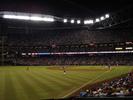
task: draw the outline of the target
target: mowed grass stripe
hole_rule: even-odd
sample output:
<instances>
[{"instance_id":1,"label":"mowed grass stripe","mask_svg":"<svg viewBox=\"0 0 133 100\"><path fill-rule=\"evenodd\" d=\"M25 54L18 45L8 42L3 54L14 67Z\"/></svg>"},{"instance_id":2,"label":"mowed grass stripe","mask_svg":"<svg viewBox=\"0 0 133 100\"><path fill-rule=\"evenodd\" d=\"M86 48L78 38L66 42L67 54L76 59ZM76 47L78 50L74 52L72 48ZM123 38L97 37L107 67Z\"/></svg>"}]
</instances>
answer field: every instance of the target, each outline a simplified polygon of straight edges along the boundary
<instances>
[{"instance_id":1,"label":"mowed grass stripe","mask_svg":"<svg viewBox=\"0 0 133 100\"><path fill-rule=\"evenodd\" d=\"M98 74L95 73L95 72L90 73L91 75L89 75L88 73L86 73L87 77L89 77L89 79L87 78L87 79L85 79L84 81L83 80L80 80L81 81L77 80L74 82L74 84L72 84L72 87L69 87L67 90L64 91L65 91L60 93L57 97L60 97L65 94L68 93L76 89L78 87L89 81L93 80L92 76L91 76L93 73L94 78L100 75L99 74L102 74L103 72L100 71L100 72L98 72ZM67 78L71 79L72 76L72 73L75 73L73 74L74 75L74 78L84 79L78 76L80 76L79 72L72 72L70 71L70 72L69 71L67 75L69 75L67 76L65 75ZM83 72L81 72L83 74ZM56 76L58 76L55 74ZM70 76L69 78L68 76ZM74 81L74 79L72 79ZM78 85L76 83L78 83ZM83 75L84 76L85 74ZM68 82L66 81L66 82ZM54 73L54 72L53 72ZM70 72L71 72L71 73ZM88 75L87 74L88 74ZM60 76L61 76L61 75ZM82 76L82 75L81 75Z\"/></svg>"},{"instance_id":2,"label":"mowed grass stripe","mask_svg":"<svg viewBox=\"0 0 133 100\"><path fill-rule=\"evenodd\" d=\"M32 78L25 74L28 72L24 71L20 72L21 71L17 72L18 76L17 75L18 79L18 80L24 89L25 93L25 95L27 95L29 99L30 97L30 100L39 100L40 99L42 95L41 96L40 92L44 91L42 92L45 92L45 94L42 94L45 95L47 98L48 96L47 92L46 92L41 88L40 87L37 83L36 85L36 80L35 82L33 76Z\"/></svg>"},{"instance_id":3,"label":"mowed grass stripe","mask_svg":"<svg viewBox=\"0 0 133 100\"><path fill-rule=\"evenodd\" d=\"M48 78L46 79L47 76L44 78L43 79L41 78L36 74L32 73L32 70L30 74L30 72L25 73L31 78L32 78L33 81L37 83L36 84L43 90L41 91L40 92L40 96L41 94L40 98L42 98L49 99L46 97L50 97L54 98L56 95L58 93L62 90L64 89L60 89L60 86L59 86L55 83L49 80Z\"/></svg>"},{"instance_id":4,"label":"mowed grass stripe","mask_svg":"<svg viewBox=\"0 0 133 100\"><path fill-rule=\"evenodd\" d=\"M107 71L100 75L99 73L98 77L93 77L95 78L86 83L80 86L79 89L82 87L86 86L86 85L94 83L108 79L119 76L125 74L129 72L133 69L133 67L129 68L130 69L125 68L121 68L120 70L117 68L116 67L112 68L112 69ZM74 89L76 90L70 91L70 93L68 93L68 94L63 96L63 98L68 96L77 91L78 89L79 88Z\"/></svg>"},{"instance_id":5,"label":"mowed grass stripe","mask_svg":"<svg viewBox=\"0 0 133 100\"><path fill-rule=\"evenodd\" d=\"M15 74L12 75L13 79L12 77L13 83L15 86L14 86L16 93L17 100L30 100L30 98L28 98L27 94L26 96L26 92L24 88L20 83L17 76L18 76L17 72L16 71L12 72Z\"/></svg>"},{"instance_id":6,"label":"mowed grass stripe","mask_svg":"<svg viewBox=\"0 0 133 100\"><path fill-rule=\"evenodd\" d=\"M92 77L97 77L99 73L100 74L104 72L96 72L98 73L94 72L91 72L85 73L81 71L81 72L74 73L74 75L70 76L72 75L68 75L67 78L71 78L77 80L78 83L80 79L81 83L87 82L88 81L92 79ZM72 71L72 73L73 73L73 72ZM76 74L76 75L75 76L75 74Z\"/></svg>"},{"instance_id":7,"label":"mowed grass stripe","mask_svg":"<svg viewBox=\"0 0 133 100\"><path fill-rule=\"evenodd\" d=\"M89 81L83 84L75 89L74 89L70 91L69 92L69 93L63 94L65 95L61 97L63 98L66 98L67 97L73 93L77 91L87 85L92 84L90 83L95 83L98 79L110 71L106 71L104 72L99 75L99 74Z\"/></svg>"},{"instance_id":8,"label":"mowed grass stripe","mask_svg":"<svg viewBox=\"0 0 133 100\"><path fill-rule=\"evenodd\" d=\"M54 98L57 98L55 99L62 97L68 93L69 93L84 84L89 84L93 83L114 77L118 76L125 73L129 72L133 67L112 67L112 69L107 73L100 77L96 79L96 77L100 75L106 71L93 71L83 72L82 70L80 71L67 71L65 75L64 76L63 71L58 70L54 70L48 69L44 67L30 67L30 71L28 71L27 72L26 67L22 66L23 67L6 67L0 68L0 77L0 87L4 87L5 88L0 88L0 100L27 100L25 99L34 100ZM94 67L90 66L92 67L86 66L88 67L83 67L85 68L91 69ZM78 66L80 67L76 67L77 69L82 67ZM8 92L13 92L11 93L6 93ZM96 68L95 66L94 70ZM23 94L22 96L20 95Z\"/></svg>"},{"instance_id":9,"label":"mowed grass stripe","mask_svg":"<svg viewBox=\"0 0 133 100\"><path fill-rule=\"evenodd\" d=\"M26 71L28 72L26 73L30 75L26 75L29 76L31 76L31 78L34 78L36 82L38 82L40 83L37 85L41 85L41 83L43 86L43 88L44 86L46 90L46 86L48 90L49 89L52 88L53 90L46 91L50 93L50 96L54 98L56 96L61 92L59 91L62 91L66 89L70 88L70 85L66 86L63 85L65 83L67 83L63 81L62 80L60 85L59 82L55 83L57 82L55 81L60 81L55 78L49 77L49 73L48 75L43 74L44 77L43 78L39 78L43 76L38 76L39 73L34 73L36 72L32 70L33 71L28 71L30 72ZM50 80L48 79L53 78ZM42 83L39 82L42 82L44 83L42 84ZM38 72L40 71L35 71L37 72ZM64 83L62 85L62 82ZM31 74L28 73L33 73ZM43 85L45 84L45 86ZM70 84L72 85L74 84Z\"/></svg>"},{"instance_id":10,"label":"mowed grass stripe","mask_svg":"<svg viewBox=\"0 0 133 100\"><path fill-rule=\"evenodd\" d=\"M106 71L97 71L93 72L95 71L91 72L87 72L89 73L85 72L81 71L82 72L76 71L78 72L74 71L68 71L66 75L59 75L59 77L65 76L65 78L70 80L70 79L74 81L75 80L80 83L79 79L84 82L85 81L87 81L93 79L93 77L97 77L97 75L98 75L105 72ZM52 72L55 73L56 77L57 76L56 73L57 72ZM78 80L76 80L77 77Z\"/></svg>"},{"instance_id":11,"label":"mowed grass stripe","mask_svg":"<svg viewBox=\"0 0 133 100\"><path fill-rule=\"evenodd\" d=\"M62 80L57 80L57 78L50 77L49 78L49 73L48 75L44 74L43 73L44 76L41 75L41 76L38 77L43 77L43 80L44 79L48 78L49 80L51 78L52 84L51 82L52 86L50 87L57 89L54 91L49 91L50 93L50 97L55 98L60 97L57 95L59 95L63 92L66 91L70 90L72 88L72 84L73 85L75 84L69 83L69 85L65 86L64 83L66 84L67 83L68 85L68 82L63 80L61 81ZM61 83L60 85L58 81L62 82ZM38 74L40 74L39 72ZM37 75L37 74L36 73L36 75ZM62 83L63 83L63 84L62 85ZM61 92L61 91L62 91L62 92Z\"/></svg>"},{"instance_id":12,"label":"mowed grass stripe","mask_svg":"<svg viewBox=\"0 0 133 100\"><path fill-rule=\"evenodd\" d=\"M123 74L124 74L128 73L130 69L128 70L124 69L121 67L122 68L113 67L110 71L109 69L109 73L107 73L103 76L100 78L98 78L100 79L96 81L100 81L108 79L119 76Z\"/></svg>"},{"instance_id":13,"label":"mowed grass stripe","mask_svg":"<svg viewBox=\"0 0 133 100\"><path fill-rule=\"evenodd\" d=\"M0 71L0 100L4 100L5 96L4 98L5 94L4 96L5 90L5 75L6 75L5 71Z\"/></svg>"},{"instance_id":14,"label":"mowed grass stripe","mask_svg":"<svg viewBox=\"0 0 133 100\"><path fill-rule=\"evenodd\" d=\"M66 87L66 86L64 86L62 87L62 90L59 91L58 92L59 88L61 87L60 84L57 84L55 83L55 80L57 81L57 79L53 78L51 81L54 81L52 83L47 83L47 84L50 84L53 85L51 87L56 89L56 91L53 90L49 92L51 92L51 95L53 97L57 96L60 93L60 91L65 90L65 89L68 90L69 88L71 88L69 84L69 87L68 86ZM40 78L40 76L38 77L38 74L40 74L38 73L38 74L35 74L33 73L33 70L30 72L33 73L32 75L35 75L34 78L37 76L37 79ZM49 74L48 75L43 74L45 77L43 78L43 80L41 79L41 81L42 81L47 78L46 77L49 77L48 80L50 77L49 77ZM36 72L39 72L39 71L36 71ZM71 84L72 86L73 84ZM52 92L54 93L52 94ZM47 82L47 81L44 81ZM64 82L64 81L61 81ZM35 71L34 71L35 72ZM52 77L51 77L52 78ZM58 86L59 85L59 86ZM46 87L46 86L45 86Z\"/></svg>"},{"instance_id":15,"label":"mowed grass stripe","mask_svg":"<svg viewBox=\"0 0 133 100\"><path fill-rule=\"evenodd\" d=\"M69 78L70 75L72 79L74 75L74 78L78 78L78 77L82 79L85 78L83 79L88 79L89 74L88 73L93 74L97 73L95 74L106 72L104 71L108 71L108 68L101 66L85 66L77 67L73 66L75 67L70 66L72 67L69 66L67 67L66 68L67 71L66 72ZM56 71L57 70L56 72L54 69L46 67L46 69L52 70L51 71L51 73L55 73L55 74L60 72L64 73L63 72L62 68L61 70L60 67L56 67ZM83 70L78 71L76 70L72 70L72 71L68 69L87 69L87 71L81 71ZM94 71L90 71L93 69L97 69ZM105 70L99 70L101 69L107 69ZM76 73L76 77L75 75Z\"/></svg>"},{"instance_id":16,"label":"mowed grass stripe","mask_svg":"<svg viewBox=\"0 0 133 100\"><path fill-rule=\"evenodd\" d=\"M55 80L55 79L58 80L59 80L65 84L69 86L70 85L75 83L75 80L76 82L78 81L73 79L69 78L66 78L67 75L64 75L63 72L58 72L60 73L51 72L50 70L50 72L46 70L47 71L41 71L40 73L41 75L46 74L44 75L49 76ZM77 82L76 84L78 84Z\"/></svg>"},{"instance_id":17,"label":"mowed grass stripe","mask_svg":"<svg viewBox=\"0 0 133 100\"><path fill-rule=\"evenodd\" d=\"M73 71L75 72L71 71L67 71L65 75L64 76L63 71L61 71L57 72L52 70L53 71L45 71L47 72L41 71L42 74L47 74L47 75L57 79L62 80L66 82L71 83L77 85L75 84L79 85L80 83L81 82L89 79L88 78L88 77L82 74L85 72L78 73L80 72L77 72ZM86 75L88 74L87 72Z\"/></svg>"},{"instance_id":18,"label":"mowed grass stripe","mask_svg":"<svg viewBox=\"0 0 133 100\"><path fill-rule=\"evenodd\" d=\"M67 91L73 88L74 87L76 87L73 85L76 85L71 83L69 86L63 86L63 88L60 84L56 84L55 80L56 82L57 80L57 78L55 78L51 77L53 81L52 84L56 85L52 88L56 88L58 90L54 91L50 91L51 95L49 95L53 98L55 98L60 97L57 95L61 95L60 94L65 91ZM49 76L50 74L45 75L47 74L43 74L43 76L42 75L38 77L45 77L44 78L48 77L51 78ZM63 82L64 84L64 82L68 84L68 82L63 80L60 82ZM59 88L60 88L62 89L59 91L58 87ZM61 92L60 92L61 90L63 92ZM38 74L40 74L39 72ZM37 70L37 72L38 72L38 71ZM58 81L59 81L59 80L58 79ZM73 87L72 88L72 86L73 86ZM53 93L52 94L52 92L53 92Z\"/></svg>"},{"instance_id":19,"label":"mowed grass stripe","mask_svg":"<svg viewBox=\"0 0 133 100\"><path fill-rule=\"evenodd\" d=\"M15 88L15 84L13 84L13 75L11 74L14 74L10 71L6 71L5 80L5 88L4 99L2 100L17 100Z\"/></svg>"},{"instance_id":20,"label":"mowed grass stripe","mask_svg":"<svg viewBox=\"0 0 133 100\"><path fill-rule=\"evenodd\" d=\"M65 87L63 87L64 88L64 91L63 90L60 90L66 93L67 93L78 87L76 87L82 85L84 83L83 80L80 80L80 81L79 80L78 81L77 80L69 85L69 87L68 86L67 87L65 86ZM52 78L51 80L56 80L57 81L57 73L54 74L54 72L45 71L45 72L43 71L43 73L41 74L41 76L38 77L43 77L44 78L48 77L48 78ZM36 76L39 74L40 74L40 71L39 70L38 71L34 71L32 70L32 72L36 73ZM59 97L62 94L62 92L60 94L57 94L57 92L59 93L60 91L59 92L58 91L55 93L56 95L54 96ZM79 77L79 74L78 73L74 73L75 76L77 74L78 76L76 76L76 78L83 79L83 78ZM69 83L67 81L64 81L64 79L63 78L61 82ZM56 82L53 82L54 84L57 85L57 86L55 86L57 88L58 87L58 84L56 84ZM61 72L62 75L65 77L67 76L63 74L63 73ZM71 76L70 77L71 78L72 75L69 72L68 75L70 74ZM54 76L51 76L52 74L54 74ZM59 76L63 77L59 74ZM85 81L89 81L86 79ZM94 72L95 77L96 76ZM89 78L92 79L92 77ZM73 82L74 80L72 79ZM50 75L51 77L49 77ZM76 83L78 83L78 85ZM60 85L59 87L61 87ZM48 73L46 74L46 73ZM67 77L69 79L68 77ZM58 96L58 95L60 95ZM72 72L73 73L73 72ZM101 72L100 72L101 73ZM56 77L55 76L56 76ZM53 77L54 77L54 78ZM59 80L58 80L59 81ZM52 96L52 95L51 95Z\"/></svg>"},{"instance_id":21,"label":"mowed grass stripe","mask_svg":"<svg viewBox=\"0 0 133 100\"><path fill-rule=\"evenodd\" d=\"M32 72L38 76L38 77L42 78L42 80L48 81L52 83L56 83L54 84L57 85L61 86L66 87L70 85L70 83L67 83L66 80L65 82L63 78L59 79L60 78L56 75L52 76L54 75L51 75L51 73L46 73L48 72L41 73L40 71L36 72L38 71L34 71Z\"/></svg>"},{"instance_id":22,"label":"mowed grass stripe","mask_svg":"<svg viewBox=\"0 0 133 100\"><path fill-rule=\"evenodd\" d=\"M48 91L46 91L49 94L49 97L54 98L57 97L58 94L60 93L60 91L66 90L65 89L68 89L68 86L65 86L62 84L63 86L61 86L61 84L55 82L55 80L58 81L55 78L49 81L49 78L47 78L48 77L48 75L45 76L45 78L40 78L40 76L38 76L38 74L34 74L34 73L32 74L33 75L33 77L37 81L37 84L38 82L40 83L38 85L40 86L41 84L43 87L42 88L44 88L45 90L48 89ZM42 98L45 98L46 99L46 97L45 96L42 96ZM43 84L41 83L40 82L43 82ZM51 91L50 89L52 89ZM45 83L45 86L44 86ZM70 87L70 85L69 86ZM33 72L33 71L32 71ZM63 82L63 81L62 81Z\"/></svg>"},{"instance_id":23,"label":"mowed grass stripe","mask_svg":"<svg viewBox=\"0 0 133 100\"><path fill-rule=\"evenodd\" d=\"M48 91L47 92L49 92L49 91L57 91L57 90L61 90L61 88L59 87L57 88L57 86L61 86L62 85L63 88L65 85L63 85L63 83L59 83L58 80L52 78L52 79L50 79L51 77L48 76L47 75L41 76L39 73L35 73L33 70L31 73L33 74L29 74L29 73L27 73L27 76L29 74L29 77L31 77L32 78L33 77L35 81L38 82L38 85L41 85L43 89L45 85L45 87L47 87L47 89ZM45 89L46 89L46 88Z\"/></svg>"}]
</instances>

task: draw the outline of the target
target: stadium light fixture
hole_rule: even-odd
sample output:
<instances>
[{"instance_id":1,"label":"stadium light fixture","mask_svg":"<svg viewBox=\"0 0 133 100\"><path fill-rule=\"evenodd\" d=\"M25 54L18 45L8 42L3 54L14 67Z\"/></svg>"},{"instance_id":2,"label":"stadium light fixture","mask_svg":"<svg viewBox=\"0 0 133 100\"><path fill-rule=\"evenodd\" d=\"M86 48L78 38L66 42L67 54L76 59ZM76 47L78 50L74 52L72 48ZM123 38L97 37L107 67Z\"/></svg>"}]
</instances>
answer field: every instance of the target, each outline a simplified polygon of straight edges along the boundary
<instances>
[{"instance_id":1,"label":"stadium light fixture","mask_svg":"<svg viewBox=\"0 0 133 100\"><path fill-rule=\"evenodd\" d=\"M79 20L77 20L77 24L80 24L82 22Z\"/></svg>"},{"instance_id":2,"label":"stadium light fixture","mask_svg":"<svg viewBox=\"0 0 133 100\"><path fill-rule=\"evenodd\" d=\"M124 48L118 47L116 47L115 50L122 50Z\"/></svg>"},{"instance_id":3,"label":"stadium light fixture","mask_svg":"<svg viewBox=\"0 0 133 100\"><path fill-rule=\"evenodd\" d=\"M100 19L98 18L96 18L95 22L100 22Z\"/></svg>"},{"instance_id":4,"label":"stadium light fixture","mask_svg":"<svg viewBox=\"0 0 133 100\"><path fill-rule=\"evenodd\" d=\"M25 53L20 54L23 56L24 56L27 54Z\"/></svg>"},{"instance_id":5,"label":"stadium light fixture","mask_svg":"<svg viewBox=\"0 0 133 100\"><path fill-rule=\"evenodd\" d=\"M30 18L31 21L44 21L49 22L53 22L55 20L53 18L45 17L32 16Z\"/></svg>"},{"instance_id":6,"label":"stadium light fixture","mask_svg":"<svg viewBox=\"0 0 133 100\"><path fill-rule=\"evenodd\" d=\"M13 19L26 20L30 20L30 17L29 16L25 16L15 15L3 15L3 18L9 19Z\"/></svg>"},{"instance_id":7,"label":"stadium light fixture","mask_svg":"<svg viewBox=\"0 0 133 100\"><path fill-rule=\"evenodd\" d=\"M100 19L103 20L106 18L103 16L101 16Z\"/></svg>"},{"instance_id":8,"label":"stadium light fixture","mask_svg":"<svg viewBox=\"0 0 133 100\"><path fill-rule=\"evenodd\" d=\"M44 17L42 21L54 22L55 21L54 18L52 18Z\"/></svg>"},{"instance_id":9,"label":"stadium light fixture","mask_svg":"<svg viewBox=\"0 0 133 100\"><path fill-rule=\"evenodd\" d=\"M73 18L70 22L73 24L74 23L74 19Z\"/></svg>"},{"instance_id":10,"label":"stadium light fixture","mask_svg":"<svg viewBox=\"0 0 133 100\"><path fill-rule=\"evenodd\" d=\"M106 13L105 18L109 18L110 16L111 15L107 14Z\"/></svg>"},{"instance_id":11,"label":"stadium light fixture","mask_svg":"<svg viewBox=\"0 0 133 100\"><path fill-rule=\"evenodd\" d=\"M43 19L43 18L35 16L31 16L30 19L30 20L35 21L42 21Z\"/></svg>"},{"instance_id":12,"label":"stadium light fixture","mask_svg":"<svg viewBox=\"0 0 133 100\"><path fill-rule=\"evenodd\" d=\"M124 49L128 50L132 50L133 48L133 47L127 47Z\"/></svg>"},{"instance_id":13,"label":"stadium light fixture","mask_svg":"<svg viewBox=\"0 0 133 100\"><path fill-rule=\"evenodd\" d=\"M54 18L50 17L52 18L48 17L43 17L33 16L29 16L15 15L3 15L3 18L8 19L12 19L25 20L37 21L41 21L54 22Z\"/></svg>"},{"instance_id":14,"label":"stadium light fixture","mask_svg":"<svg viewBox=\"0 0 133 100\"><path fill-rule=\"evenodd\" d=\"M92 20L84 20L84 24L93 24L95 22Z\"/></svg>"},{"instance_id":15,"label":"stadium light fixture","mask_svg":"<svg viewBox=\"0 0 133 100\"><path fill-rule=\"evenodd\" d=\"M64 19L63 22L66 23L67 23L67 19Z\"/></svg>"}]
</instances>

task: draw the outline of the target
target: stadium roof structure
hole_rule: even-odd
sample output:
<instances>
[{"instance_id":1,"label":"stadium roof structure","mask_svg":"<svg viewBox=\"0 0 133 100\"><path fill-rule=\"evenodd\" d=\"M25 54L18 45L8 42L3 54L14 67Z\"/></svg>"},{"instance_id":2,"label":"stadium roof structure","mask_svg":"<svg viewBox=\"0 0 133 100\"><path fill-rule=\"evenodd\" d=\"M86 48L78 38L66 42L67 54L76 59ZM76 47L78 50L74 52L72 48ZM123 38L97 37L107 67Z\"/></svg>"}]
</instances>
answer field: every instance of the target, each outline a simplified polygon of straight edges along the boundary
<instances>
[{"instance_id":1,"label":"stadium roof structure","mask_svg":"<svg viewBox=\"0 0 133 100\"><path fill-rule=\"evenodd\" d=\"M117 0L117 2L112 0L111 1L105 0L107 1L103 0L97 1L98 0L88 1L90 2L83 0L58 0L58 4L56 0L47 0L43 1L39 0L33 2L29 1L22 1L16 2L18 1L11 3L13 2L7 1L5 0L0 3L0 12L1 10L0 15L2 18L26 20L37 21L53 22L57 21L62 23L59 25L65 25L72 26L72 27L76 25L80 26L84 26L90 28L91 25L93 29L101 29L110 28L110 27L119 25L119 24L131 21L132 19L131 13L132 9L124 10L130 7L132 7L133 8L132 0Z\"/></svg>"},{"instance_id":2,"label":"stadium roof structure","mask_svg":"<svg viewBox=\"0 0 133 100\"><path fill-rule=\"evenodd\" d=\"M57 16L61 17L59 16L78 18L95 17L106 13L113 12L120 10L123 8L127 7L133 4L132 1L132 0L98 0L90 0L92 1L84 0L50 0L37 0L35 1L31 0L1 0L0 3L0 10L3 11L10 11L23 12L38 13L52 15Z\"/></svg>"},{"instance_id":3,"label":"stadium roof structure","mask_svg":"<svg viewBox=\"0 0 133 100\"><path fill-rule=\"evenodd\" d=\"M5 11L1 11L0 13L0 17L6 19L19 20L34 21L48 22L52 22L57 21L65 23L70 22L68 23L74 24L76 23L77 24L92 25L99 22L103 21L109 18L110 16L110 14L105 14L102 16L98 18L93 18L81 19L83 18L78 19L68 18L68 19L61 17L59 17L51 15L39 14L29 13L17 12Z\"/></svg>"}]
</instances>

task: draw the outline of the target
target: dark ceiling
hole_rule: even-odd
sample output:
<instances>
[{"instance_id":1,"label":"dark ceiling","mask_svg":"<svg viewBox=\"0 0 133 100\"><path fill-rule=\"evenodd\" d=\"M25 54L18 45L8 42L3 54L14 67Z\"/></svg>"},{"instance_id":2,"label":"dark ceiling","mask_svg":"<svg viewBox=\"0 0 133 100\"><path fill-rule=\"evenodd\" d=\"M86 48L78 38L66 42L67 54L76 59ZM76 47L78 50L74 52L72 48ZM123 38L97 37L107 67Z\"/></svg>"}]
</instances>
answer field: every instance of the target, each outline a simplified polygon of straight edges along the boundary
<instances>
[{"instance_id":1,"label":"dark ceiling","mask_svg":"<svg viewBox=\"0 0 133 100\"><path fill-rule=\"evenodd\" d=\"M133 6L132 0L35 0L37 1L29 0L22 0L24 1L18 0L1 0L0 3L0 10L3 11L3 10L10 11L26 12L39 13L45 14L49 14L62 17L92 17L101 16L103 14L117 11L125 8L131 6Z\"/></svg>"}]
</instances>

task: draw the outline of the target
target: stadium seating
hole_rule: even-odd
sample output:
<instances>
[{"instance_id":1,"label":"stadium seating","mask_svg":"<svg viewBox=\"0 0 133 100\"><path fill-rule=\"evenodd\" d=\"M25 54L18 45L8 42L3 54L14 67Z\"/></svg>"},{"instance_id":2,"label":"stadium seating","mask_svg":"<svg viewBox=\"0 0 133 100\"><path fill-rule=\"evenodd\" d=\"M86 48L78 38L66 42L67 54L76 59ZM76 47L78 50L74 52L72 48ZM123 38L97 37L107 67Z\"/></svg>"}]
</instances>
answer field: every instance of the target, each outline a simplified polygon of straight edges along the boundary
<instances>
[{"instance_id":1,"label":"stadium seating","mask_svg":"<svg viewBox=\"0 0 133 100\"><path fill-rule=\"evenodd\" d=\"M12 57L12 61L11 62L15 64L13 65L99 65L104 66L102 65L107 66L109 64L113 65L111 66L126 65L133 65L132 59L133 61L133 56L130 54L103 54L101 55L60 55L50 56L46 56L30 57Z\"/></svg>"},{"instance_id":2,"label":"stadium seating","mask_svg":"<svg viewBox=\"0 0 133 100\"><path fill-rule=\"evenodd\" d=\"M131 73L127 73L129 74L125 76L117 79L112 80L108 82L101 83L100 85L94 87L93 85L89 90L87 88L86 91L81 91L79 95L77 96L82 97L114 97L112 96L119 97L132 96L133 94L133 84L132 86L133 80L133 72L129 72Z\"/></svg>"},{"instance_id":3,"label":"stadium seating","mask_svg":"<svg viewBox=\"0 0 133 100\"><path fill-rule=\"evenodd\" d=\"M34 31L27 33L23 33L16 31L19 33L12 33L12 31L6 34L4 34L4 47L5 57L4 61L12 62L12 64L25 65L60 65L64 64L73 65L104 65L110 63L113 65L132 65L132 58L133 60L132 54L125 54L117 55L119 54L112 55L114 54L102 55L96 55L90 56L93 54L87 55L82 55L82 60L78 55L72 56L74 55L66 56L43 56L43 57L32 55L34 56L28 56L23 57L21 53L31 53L46 52L44 53L51 52L78 52L99 51L114 51L116 46L117 47L122 47L125 49L126 46L133 46L132 39L133 41L133 37L130 36L133 32L131 29L129 33L128 30L116 30L118 29L112 30L86 30L80 29L74 30L76 29L71 29L67 30L63 29L64 30L52 30L38 31ZM129 42L128 44L126 43Z\"/></svg>"}]
</instances>

